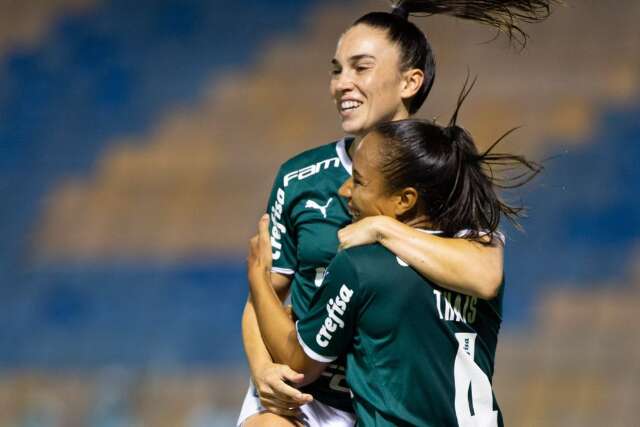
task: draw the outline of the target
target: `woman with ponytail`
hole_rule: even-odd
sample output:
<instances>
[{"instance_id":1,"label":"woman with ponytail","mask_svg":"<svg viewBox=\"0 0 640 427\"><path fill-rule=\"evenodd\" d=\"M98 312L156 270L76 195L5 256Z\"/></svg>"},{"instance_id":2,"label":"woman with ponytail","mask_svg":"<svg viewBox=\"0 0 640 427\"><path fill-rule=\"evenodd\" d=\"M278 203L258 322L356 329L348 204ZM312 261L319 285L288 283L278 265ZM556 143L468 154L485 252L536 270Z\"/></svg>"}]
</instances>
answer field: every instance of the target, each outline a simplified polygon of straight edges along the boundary
<instances>
[{"instance_id":1,"label":"woman with ponytail","mask_svg":"<svg viewBox=\"0 0 640 427\"><path fill-rule=\"evenodd\" d=\"M503 249L501 239L494 239L482 229L472 229L466 238L442 237L423 233L389 216L372 216L352 224L346 201L338 195L338 189L351 175L351 162L357 141L381 123L406 119L419 110L429 93L435 78L434 54L426 36L409 20L413 14L425 15L444 14L493 26L516 42L523 43L528 39L519 24L543 20L549 13L549 0L427 0L396 2L391 12L372 12L361 17L341 36L333 59L330 87L347 138L301 153L283 164L276 178L268 205L273 262L271 281L280 300L290 294L293 318L304 318L337 249L379 242L431 281L446 289L485 299L493 299L498 295L502 281ZM295 417L305 416L307 425L353 426L353 415L349 388L345 381L344 361L340 360L328 367L318 381L300 388L304 376L292 370L264 341L253 303L249 298L242 319L243 341L253 381L245 399L238 422L246 426L296 426Z\"/></svg>"},{"instance_id":2,"label":"woman with ponytail","mask_svg":"<svg viewBox=\"0 0 640 427\"><path fill-rule=\"evenodd\" d=\"M313 381L341 355L347 355L346 378L353 392L357 426L426 426L496 427L505 425L491 385L502 307L502 289L496 298L486 300L446 289L423 277L398 256L380 244L365 245L340 251L329 265L323 283L311 302L307 314L295 323L287 316L270 284L271 245L268 227L267 215L259 223L259 235L252 240L248 265L251 293L265 343L277 358L304 375L305 382ZM468 229L466 238L478 240L496 233L502 215L517 222L519 209L500 200L495 188L520 186L539 173L539 166L519 156L491 153L497 143L483 153L478 153L471 135L455 123L455 116L468 91L463 91L454 117L446 128L432 122L409 119L379 124L356 145L353 161L353 176L340 189L356 222L375 216L387 216L427 235L453 236ZM501 168L524 170L520 175L499 180L496 175Z\"/></svg>"}]
</instances>

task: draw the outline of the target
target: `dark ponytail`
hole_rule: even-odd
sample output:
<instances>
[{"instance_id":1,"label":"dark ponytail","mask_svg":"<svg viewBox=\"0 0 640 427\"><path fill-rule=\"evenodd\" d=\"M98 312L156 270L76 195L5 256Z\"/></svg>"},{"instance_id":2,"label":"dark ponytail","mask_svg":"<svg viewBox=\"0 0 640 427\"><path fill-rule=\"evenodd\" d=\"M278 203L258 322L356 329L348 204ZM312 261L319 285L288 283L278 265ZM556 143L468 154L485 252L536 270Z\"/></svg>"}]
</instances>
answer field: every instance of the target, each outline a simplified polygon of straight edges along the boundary
<instances>
[{"instance_id":1,"label":"dark ponytail","mask_svg":"<svg viewBox=\"0 0 640 427\"><path fill-rule=\"evenodd\" d=\"M505 33L509 39L525 45L528 36L520 26L521 22L530 23L536 22L546 19L550 14L550 6L555 0L399 0L394 3L393 8L404 10L407 17L412 14L445 15L478 22L494 27L499 31Z\"/></svg>"},{"instance_id":2,"label":"dark ponytail","mask_svg":"<svg viewBox=\"0 0 640 427\"><path fill-rule=\"evenodd\" d=\"M423 209L435 229L441 230L450 237L462 230L468 230L467 238L479 240L487 233L491 242L503 215L517 226L523 208L507 204L497 195L496 188L514 188L523 185L534 177L542 170L541 166L521 156L501 153L493 153L493 148L514 130L506 133L483 152L479 153L469 132L456 124L458 113L462 104L476 81L467 87L466 82L460 94L456 109L448 126L444 127L429 121L411 119L384 123L377 126L373 131L379 134L385 142L381 145L382 163L381 168L389 193L411 186L418 191L420 199L417 209ZM500 177L500 172L511 173L506 177Z\"/></svg>"},{"instance_id":3,"label":"dark ponytail","mask_svg":"<svg viewBox=\"0 0 640 427\"><path fill-rule=\"evenodd\" d=\"M435 61L432 49L425 35L418 27L407 19L413 14L433 15L440 14L478 22L492 26L504 33L512 40L524 46L528 36L519 25L522 22L536 22L544 19L550 14L550 5L555 0L400 0L394 2L392 12L371 12L357 19L353 25L363 24L387 31L389 40L399 46L401 53L401 67L403 71L416 68L424 72L425 78L421 88L411 100L408 109L410 114L416 113L425 101L432 87L435 77Z\"/></svg>"}]
</instances>

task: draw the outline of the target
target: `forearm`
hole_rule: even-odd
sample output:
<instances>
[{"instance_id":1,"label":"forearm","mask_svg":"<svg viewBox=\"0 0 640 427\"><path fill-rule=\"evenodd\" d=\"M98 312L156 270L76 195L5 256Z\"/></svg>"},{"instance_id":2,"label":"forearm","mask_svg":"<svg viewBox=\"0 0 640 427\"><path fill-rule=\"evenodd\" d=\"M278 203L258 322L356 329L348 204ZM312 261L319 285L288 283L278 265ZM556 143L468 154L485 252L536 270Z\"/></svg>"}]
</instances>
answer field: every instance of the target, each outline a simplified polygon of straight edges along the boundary
<instances>
[{"instance_id":1,"label":"forearm","mask_svg":"<svg viewBox=\"0 0 640 427\"><path fill-rule=\"evenodd\" d=\"M251 297L259 329L266 348L274 361L290 366L294 370L304 373L305 363L305 355L298 342L294 323L285 310L266 276L254 277L250 279Z\"/></svg>"},{"instance_id":2,"label":"forearm","mask_svg":"<svg viewBox=\"0 0 640 427\"><path fill-rule=\"evenodd\" d=\"M273 361L266 346L263 341L257 320L254 307L250 297L244 308L242 319L242 336L244 348L252 378L256 378L258 374L265 365Z\"/></svg>"},{"instance_id":3,"label":"forearm","mask_svg":"<svg viewBox=\"0 0 640 427\"><path fill-rule=\"evenodd\" d=\"M395 254L417 270L421 274L444 288L485 299L493 298L498 292L502 281L503 265L503 248L501 244L484 244L460 238L444 238L422 232L414 228L387 217L381 217L376 228L377 240Z\"/></svg>"}]
</instances>

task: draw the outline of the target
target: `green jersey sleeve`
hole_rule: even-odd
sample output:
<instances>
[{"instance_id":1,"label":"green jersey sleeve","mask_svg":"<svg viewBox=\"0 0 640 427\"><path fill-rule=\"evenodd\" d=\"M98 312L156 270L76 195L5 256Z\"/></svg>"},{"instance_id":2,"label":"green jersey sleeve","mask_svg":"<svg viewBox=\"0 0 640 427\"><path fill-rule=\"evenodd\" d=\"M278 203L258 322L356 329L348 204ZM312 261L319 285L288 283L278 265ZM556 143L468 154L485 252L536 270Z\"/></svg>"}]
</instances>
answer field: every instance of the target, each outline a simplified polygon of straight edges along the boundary
<instances>
[{"instance_id":1,"label":"green jersey sleeve","mask_svg":"<svg viewBox=\"0 0 640 427\"><path fill-rule=\"evenodd\" d=\"M327 269L321 286L312 299L308 314L296 323L298 340L308 357L319 362L332 362L347 350L351 344L356 328L357 315L359 310L358 304L360 288L357 274L346 252L342 251L336 256Z\"/></svg>"},{"instance_id":2,"label":"green jersey sleeve","mask_svg":"<svg viewBox=\"0 0 640 427\"><path fill-rule=\"evenodd\" d=\"M284 182L284 177L287 173L281 167L273 185L268 204L267 211L270 217L270 230L273 264L272 271L283 274L289 275L294 274L297 268L297 250L295 240L294 228L291 224L291 194L286 194L287 187Z\"/></svg>"}]
</instances>

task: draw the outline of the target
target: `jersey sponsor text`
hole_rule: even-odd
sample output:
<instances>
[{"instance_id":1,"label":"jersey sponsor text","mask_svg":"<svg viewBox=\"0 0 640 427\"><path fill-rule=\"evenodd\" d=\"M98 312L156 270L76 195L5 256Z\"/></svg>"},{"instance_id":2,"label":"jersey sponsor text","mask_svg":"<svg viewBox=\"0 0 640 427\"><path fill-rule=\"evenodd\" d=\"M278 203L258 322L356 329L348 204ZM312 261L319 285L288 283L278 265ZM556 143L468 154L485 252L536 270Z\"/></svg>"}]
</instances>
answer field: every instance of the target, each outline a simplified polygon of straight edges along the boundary
<instances>
[{"instance_id":1,"label":"jersey sponsor text","mask_svg":"<svg viewBox=\"0 0 640 427\"><path fill-rule=\"evenodd\" d=\"M326 159L300 169L289 173L284 176L283 180L283 184L285 188L289 185L290 181L294 179L301 181L320 172L321 170L325 170L331 167L340 167L340 161L338 157L334 157L332 158Z\"/></svg>"},{"instance_id":2,"label":"jersey sponsor text","mask_svg":"<svg viewBox=\"0 0 640 427\"><path fill-rule=\"evenodd\" d=\"M272 225L271 234L272 256L273 260L278 260L281 256L281 252L282 246L281 242L282 234L286 234L286 229L282 222L282 216L285 199L285 191L279 187L276 194L276 200L274 204L271 208L270 216Z\"/></svg>"},{"instance_id":3,"label":"jersey sponsor text","mask_svg":"<svg viewBox=\"0 0 640 427\"><path fill-rule=\"evenodd\" d=\"M327 347L332 337L332 333L336 331L338 327L342 329L345 325L344 322L340 316L344 315L347 305L351 299L354 291L350 289L344 284L340 288L338 295L333 299L329 299L326 307L327 315L321 328L316 337L317 344L324 348Z\"/></svg>"}]
</instances>

